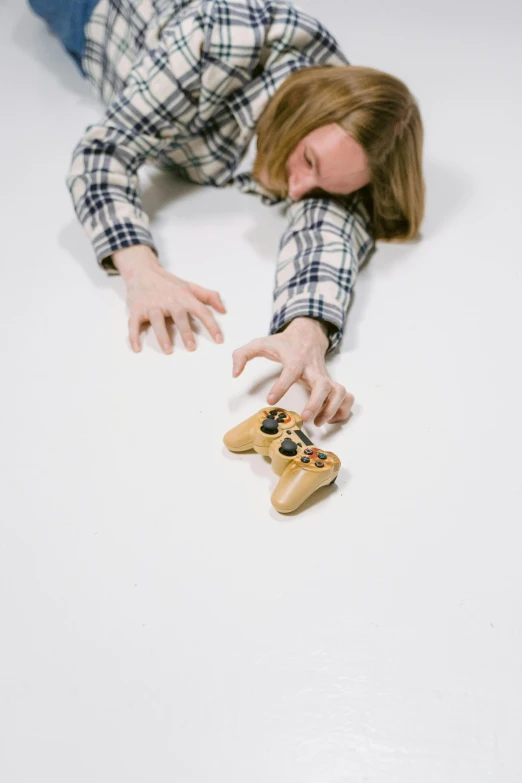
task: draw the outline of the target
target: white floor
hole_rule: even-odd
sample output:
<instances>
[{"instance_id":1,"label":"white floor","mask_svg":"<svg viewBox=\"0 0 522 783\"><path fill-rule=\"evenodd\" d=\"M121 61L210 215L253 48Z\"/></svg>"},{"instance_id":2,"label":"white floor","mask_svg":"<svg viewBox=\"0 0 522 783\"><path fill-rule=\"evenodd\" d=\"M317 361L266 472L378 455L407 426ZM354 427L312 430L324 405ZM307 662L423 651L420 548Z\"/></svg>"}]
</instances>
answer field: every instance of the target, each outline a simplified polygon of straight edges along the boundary
<instances>
[{"instance_id":1,"label":"white floor","mask_svg":"<svg viewBox=\"0 0 522 783\"><path fill-rule=\"evenodd\" d=\"M0 8L2 253L1 280L0 761L1 783L427 783L519 783L522 778L522 592L521 235L522 9L514 0L457 3L441 0L349 3L333 0L300 2L334 31L352 62L385 69L403 78L418 98L426 127L425 167L429 201L422 242L408 246L382 246L359 278L342 352L331 361L331 372L356 395L355 415L345 428L309 429L317 442L338 453L344 463L338 485L291 517L277 516L268 502L276 477L260 456L227 454L220 440L225 431L262 406L277 365L257 359L237 381L231 378L231 350L267 330L276 249L285 221L279 211L239 192L190 187L159 173L145 172L145 200L159 245L172 271L221 292L229 308L222 347L200 336L198 351L163 356L151 334L141 356L129 349L123 283L100 272L72 210L64 179L73 146L101 109L58 44L21 2L3 0ZM283 402L300 409L305 394L294 388Z\"/></svg>"}]
</instances>

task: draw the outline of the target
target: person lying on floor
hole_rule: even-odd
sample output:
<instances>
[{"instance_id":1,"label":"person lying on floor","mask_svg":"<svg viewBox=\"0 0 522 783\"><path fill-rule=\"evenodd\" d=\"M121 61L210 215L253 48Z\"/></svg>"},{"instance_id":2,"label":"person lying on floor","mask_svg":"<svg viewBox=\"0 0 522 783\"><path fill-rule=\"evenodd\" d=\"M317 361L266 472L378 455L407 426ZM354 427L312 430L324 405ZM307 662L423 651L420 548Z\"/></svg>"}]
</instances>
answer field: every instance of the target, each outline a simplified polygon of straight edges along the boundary
<instances>
[{"instance_id":1,"label":"person lying on floor","mask_svg":"<svg viewBox=\"0 0 522 783\"><path fill-rule=\"evenodd\" d=\"M333 36L318 20L286 0L29 0L29 4L59 38L107 108L99 121L89 126L75 148L67 180L76 213L93 245L97 261L108 274L121 274L127 289L130 343L134 351L141 351L140 330L150 323L165 354L173 350L166 321L172 319L188 351L196 348L191 318L201 322L217 343L224 339L212 311L226 313L219 293L183 279L162 267L139 195L138 169L149 159L191 182L218 187L233 185L270 205L284 203L288 222L280 242L269 333L233 351L233 374L238 377L248 361L261 355L282 364L281 373L267 395L267 403L274 406L296 381L310 393L302 415L317 425L347 421L354 399L343 385L330 379L325 358L339 345L344 331L348 304L359 268L373 251L376 241L407 241L418 237L424 214L425 187L422 172L423 126L417 102L401 79L369 67L350 64ZM251 171L238 172L242 161L256 147Z\"/></svg>"}]
</instances>

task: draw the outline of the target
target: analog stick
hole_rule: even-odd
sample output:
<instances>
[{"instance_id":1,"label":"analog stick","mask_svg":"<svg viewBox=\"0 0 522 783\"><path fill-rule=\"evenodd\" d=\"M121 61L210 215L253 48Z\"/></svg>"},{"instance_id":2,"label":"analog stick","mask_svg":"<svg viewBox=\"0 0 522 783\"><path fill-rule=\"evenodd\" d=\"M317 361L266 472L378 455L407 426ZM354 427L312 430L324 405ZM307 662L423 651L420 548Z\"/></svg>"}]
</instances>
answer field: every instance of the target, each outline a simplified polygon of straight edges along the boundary
<instances>
[{"instance_id":1,"label":"analog stick","mask_svg":"<svg viewBox=\"0 0 522 783\"><path fill-rule=\"evenodd\" d=\"M277 433L279 428L278 423L275 419L267 418L263 420L261 427L261 431L266 434L272 435Z\"/></svg>"},{"instance_id":2,"label":"analog stick","mask_svg":"<svg viewBox=\"0 0 522 783\"><path fill-rule=\"evenodd\" d=\"M282 455L290 457L296 456L297 452L297 444L290 438L285 438L282 442L279 451Z\"/></svg>"}]
</instances>

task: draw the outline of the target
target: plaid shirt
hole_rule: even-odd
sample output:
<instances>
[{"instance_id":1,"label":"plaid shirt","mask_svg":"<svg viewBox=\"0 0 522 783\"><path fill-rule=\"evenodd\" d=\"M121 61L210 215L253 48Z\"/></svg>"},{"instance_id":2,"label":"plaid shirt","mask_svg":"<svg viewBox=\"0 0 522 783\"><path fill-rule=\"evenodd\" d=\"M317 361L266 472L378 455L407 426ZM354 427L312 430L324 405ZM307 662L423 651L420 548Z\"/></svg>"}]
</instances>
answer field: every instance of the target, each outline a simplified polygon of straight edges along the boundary
<instances>
[{"instance_id":1,"label":"plaid shirt","mask_svg":"<svg viewBox=\"0 0 522 783\"><path fill-rule=\"evenodd\" d=\"M109 257L117 249L140 243L154 247L147 217L143 210L138 191L138 169L147 159L171 169L187 181L219 187L234 185L243 192L256 194L268 205L283 201L264 189L249 173L234 174L255 133L256 123L265 106L288 75L297 70L317 64L347 65L334 37L316 20L286 0L100 0L85 28L86 44L83 60L84 72L107 109L98 123L89 126L75 150L67 181L78 216L91 240L99 263L110 274L118 274ZM349 200L334 196L285 201L288 224L280 241L270 333L275 333L296 316L317 317L332 324L329 351L340 342L351 292L359 266L375 245L368 229L368 216L357 195Z\"/></svg>"}]
</instances>

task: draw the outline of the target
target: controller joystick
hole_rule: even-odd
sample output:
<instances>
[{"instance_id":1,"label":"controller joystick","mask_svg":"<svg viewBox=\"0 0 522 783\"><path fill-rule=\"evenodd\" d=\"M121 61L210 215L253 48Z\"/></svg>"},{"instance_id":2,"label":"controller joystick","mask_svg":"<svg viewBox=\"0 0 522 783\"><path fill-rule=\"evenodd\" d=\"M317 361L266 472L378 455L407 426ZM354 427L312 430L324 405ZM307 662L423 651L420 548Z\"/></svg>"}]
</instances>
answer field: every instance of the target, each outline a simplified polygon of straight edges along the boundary
<instances>
[{"instance_id":1,"label":"controller joystick","mask_svg":"<svg viewBox=\"0 0 522 783\"><path fill-rule=\"evenodd\" d=\"M282 442L279 448L279 452L285 456L292 456L292 457L296 455L298 450L297 444L290 438L286 437Z\"/></svg>"},{"instance_id":2,"label":"controller joystick","mask_svg":"<svg viewBox=\"0 0 522 783\"><path fill-rule=\"evenodd\" d=\"M271 417L267 417L262 423L261 427L261 431L266 434L272 435L278 432L279 426L277 420Z\"/></svg>"}]
</instances>

